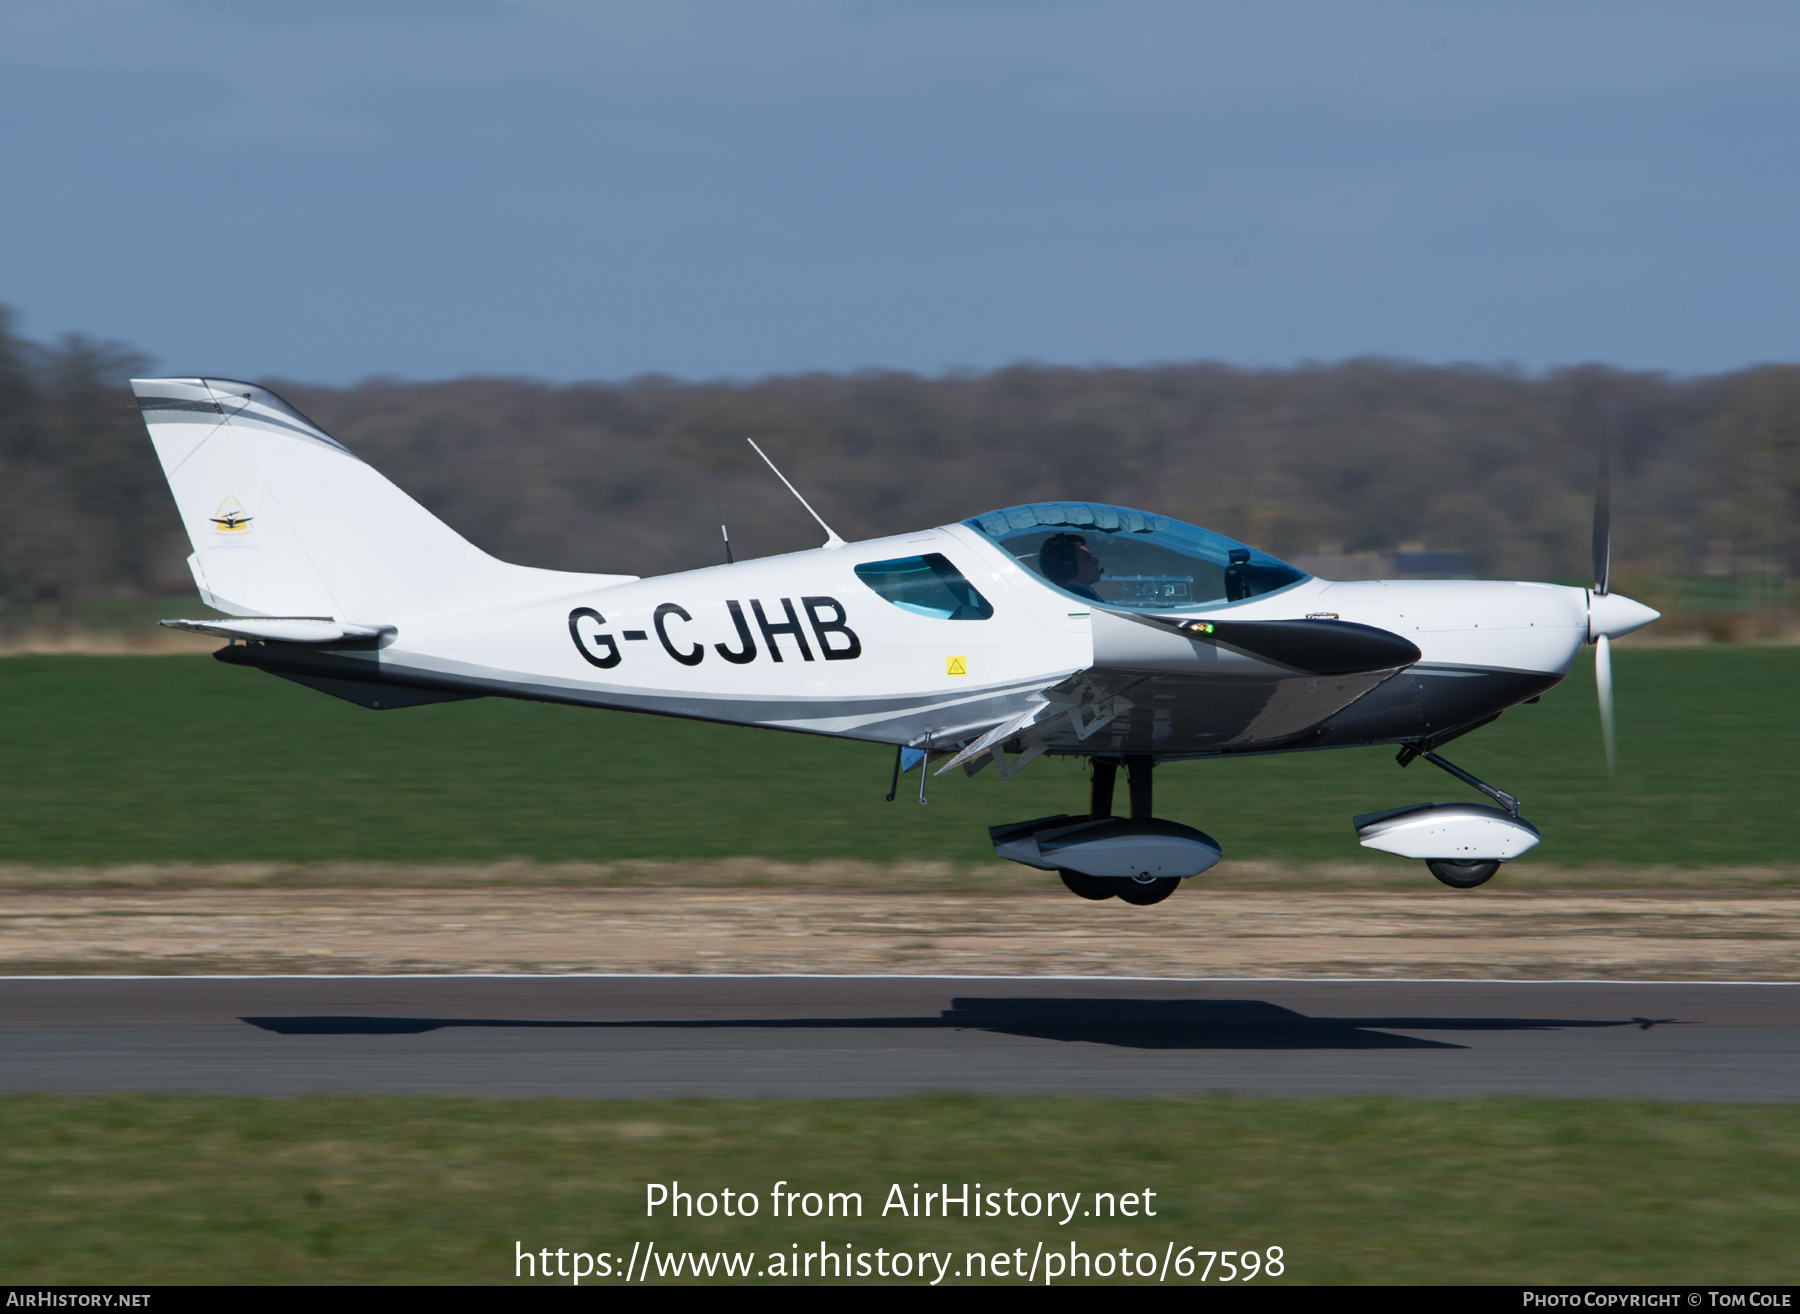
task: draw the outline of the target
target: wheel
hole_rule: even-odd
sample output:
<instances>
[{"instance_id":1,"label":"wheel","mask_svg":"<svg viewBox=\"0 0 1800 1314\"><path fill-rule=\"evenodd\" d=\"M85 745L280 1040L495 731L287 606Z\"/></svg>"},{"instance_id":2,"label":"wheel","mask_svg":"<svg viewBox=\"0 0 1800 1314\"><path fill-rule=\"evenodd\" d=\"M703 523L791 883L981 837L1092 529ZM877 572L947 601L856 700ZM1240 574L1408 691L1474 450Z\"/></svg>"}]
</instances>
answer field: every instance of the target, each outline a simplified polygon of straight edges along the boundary
<instances>
[{"instance_id":1,"label":"wheel","mask_svg":"<svg viewBox=\"0 0 1800 1314\"><path fill-rule=\"evenodd\" d=\"M1180 878L1174 877L1159 878L1126 877L1122 878L1111 878L1110 883L1118 897L1129 904L1145 906L1161 902L1175 892L1181 884Z\"/></svg>"},{"instance_id":2,"label":"wheel","mask_svg":"<svg viewBox=\"0 0 1800 1314\"><path fill-rule=\"evenodd\" d=\"M1427 865L1432 874L1442 883L1453 888L1462 889L1473 888L1487 882L1501 867L1500 861L1472 861L1428 860Z\"/></svg>"},{"instance_id":3,"label":"wheel","mask_svg":"<svg viewBox=\"0 0 1800 1314\"><path fill-rule=\"evenodd\" d=\"M1059 874L1066 887L1072 892L1085 899L1098 901L1113 898L1116 892L1110 879L1094 877L1068 869L1059 869Z\"/></svg>"}]
</instances>

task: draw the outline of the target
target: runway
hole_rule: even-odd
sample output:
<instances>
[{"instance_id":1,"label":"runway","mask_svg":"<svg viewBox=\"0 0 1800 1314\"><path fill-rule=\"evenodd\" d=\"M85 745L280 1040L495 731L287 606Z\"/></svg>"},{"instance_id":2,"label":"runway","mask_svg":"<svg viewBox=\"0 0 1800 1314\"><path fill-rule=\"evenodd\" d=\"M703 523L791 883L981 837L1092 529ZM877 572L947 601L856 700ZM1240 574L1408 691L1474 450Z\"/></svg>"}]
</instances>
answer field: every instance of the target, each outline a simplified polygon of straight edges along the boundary
<instances>
[{"instance_id":1,"label":"runway","mask_svg":"<svg viewBox=\"0 0 1800 1314\"><path fill-rule=\"evenodd\" d=\"M331 1092L464 1094L515 1097L867 1097L934 1091L1113 1096L1202 1094L1475 1096L1501 1094L1791 1103L1800 1098L1800 985L1576 982L1168 980L930 977L529 976L18 978L0 980L0 1091L80 1094L123 1091L283 1096Z\"/></svg>"}]
</instances>

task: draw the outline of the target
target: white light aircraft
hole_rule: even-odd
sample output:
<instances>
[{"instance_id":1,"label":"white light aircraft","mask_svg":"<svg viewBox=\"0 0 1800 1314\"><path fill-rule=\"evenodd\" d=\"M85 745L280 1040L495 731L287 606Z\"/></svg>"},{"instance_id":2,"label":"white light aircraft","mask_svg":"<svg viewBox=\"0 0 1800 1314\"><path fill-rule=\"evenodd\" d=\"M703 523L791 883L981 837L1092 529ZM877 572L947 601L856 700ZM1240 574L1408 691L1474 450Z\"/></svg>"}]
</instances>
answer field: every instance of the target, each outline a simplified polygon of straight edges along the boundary
<instances>
[{"instance_id":1,"label":"white light aircraft","mask_svg":"<svg viewBox=\"0 0 1800 1314\"><path fill-rule=\"evenodd\" d=\"M1401 766L1421 757L1475 787L1495 804L1418 805L1354 819L1363 845L1420 860L1446 885L1471 888L1540 841L1515 799L1444 760L1435 750L1558 684L1585 643L1594 643L1609 771L1613 756L1609 641L1658 619L1656 611L1609 591L1609 491L1604 456L1595 519L1593 588L1487 581L1325 581L1218 534L1156 514L1080 501L1021 505L897 536L847 544L827 527L822 548L651 578L561 572L508 565L477 549L272 391L222 378L135 379L132 384L194 550L189 562L204 602L231 618L161 622L230 641L215 655L378 710L489 695L633 711L892 744L896 771L938 767L1014 775L1044 754L1087 757L1092 781L1087 811L991 828L997 854L1059 875L1077 896L1154 904L1220 859L1220 844L1194 828L1153 816L1152 772L1157 762L1370 745L1396 746ZM1129 817L1112 815L1119 767L1127 770Z\"/></svg>"}]
</instances>

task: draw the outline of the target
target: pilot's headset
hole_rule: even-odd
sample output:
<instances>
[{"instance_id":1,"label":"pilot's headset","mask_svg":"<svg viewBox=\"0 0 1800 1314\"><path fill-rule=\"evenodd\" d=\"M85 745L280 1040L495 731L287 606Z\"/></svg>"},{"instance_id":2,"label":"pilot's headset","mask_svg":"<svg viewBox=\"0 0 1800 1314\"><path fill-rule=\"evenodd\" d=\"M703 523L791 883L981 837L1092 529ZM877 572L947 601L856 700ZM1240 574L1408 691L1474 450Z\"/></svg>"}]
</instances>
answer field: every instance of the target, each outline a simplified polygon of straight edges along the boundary
<instances>
[{"instance_id":1,"label":"pilot's headset","mask_svg":"<svg viewBox=\"0 0 1800 1314\"><path fill-rule=\"evenodd\" d=\"M1049 538L1040 546L1038 557L1040 570L1045 578L1056 584L1062 584L1074 577L1077 572L1075 556L1076 549L1088 546L1084 536L1067 533L1058 533Z\"/></svg>"}]
</instances>

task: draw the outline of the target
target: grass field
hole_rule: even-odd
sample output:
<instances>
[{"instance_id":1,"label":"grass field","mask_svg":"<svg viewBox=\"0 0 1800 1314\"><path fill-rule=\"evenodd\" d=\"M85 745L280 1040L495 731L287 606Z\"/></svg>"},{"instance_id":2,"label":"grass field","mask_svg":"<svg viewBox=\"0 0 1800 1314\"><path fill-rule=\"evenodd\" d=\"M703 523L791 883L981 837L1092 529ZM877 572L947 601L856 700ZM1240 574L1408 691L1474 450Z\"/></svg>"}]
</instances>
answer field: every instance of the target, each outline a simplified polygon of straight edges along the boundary
<instances>
[{"instance_id":1,"label":"grass field","mask_svg":"<svg viewBox=\"0 0 1800 1314\"><path fill-rule=\"evenodd\" d=\"M678 1250L790 1252L791 1246L964 1252L1046 1247L1145 1251L1283 1249L1284 1281L1303 1283L1790 1283L1800 1207L1800 1108L1517 1099L1452 1101L1199 1099L1153 1101L940 1097L851 1102L735 1101L576 1102L324 1097L291 1100L125 1097L0 1099L0 1280L13 1283L487 1283L512 1280L516 1246L628 1255L635 1241ZM891 1184L931 1191L944 1183L1041 1192L1155 1192L1155 1219L906 1218L880 1215ZM755 1219L645 1219L645 1183L678 1181L687 1191L752 1190L762 1198ZM772 1219L767 1194L780 1179L793 1191L858 1191L863 1219Z\"/></svg>"},{"instance_id":2,"label":"grass field","mask_svg":"<svg viewBox=\"0 0 1800 1314\"><path fill-rule=\"evenodd\" d=\"M738 856L794 861L842 858L991 862L987 825L1085 807L1085 769L1075 760L1043 759L1012 781L953 773L929 782L930 806L916 806L917 775L903 782L900 802L885 804L893 755L879 746L494 699L376 713L204 657L21 656L0 660L0 862L53 867L127 862L536 861L694 860ZM1547 838L1525 865L1664 864L1692 867L1792 862L1791 818L1800 772L1800 648L1739 646L1617 652L1620 770L1616 790L1607 787L1588 663L1560 687L1450 748L1452 759L1518 795ZM1350 816L1399 804L1478 797L1422 762L1402 772L1385 749L1173 764L1158 771L1158 812L1206 828L1234 859L1324 861L1372 856L1354 844Z\"/></svg>"}]
</instances>

